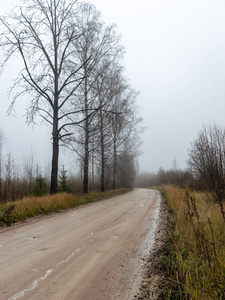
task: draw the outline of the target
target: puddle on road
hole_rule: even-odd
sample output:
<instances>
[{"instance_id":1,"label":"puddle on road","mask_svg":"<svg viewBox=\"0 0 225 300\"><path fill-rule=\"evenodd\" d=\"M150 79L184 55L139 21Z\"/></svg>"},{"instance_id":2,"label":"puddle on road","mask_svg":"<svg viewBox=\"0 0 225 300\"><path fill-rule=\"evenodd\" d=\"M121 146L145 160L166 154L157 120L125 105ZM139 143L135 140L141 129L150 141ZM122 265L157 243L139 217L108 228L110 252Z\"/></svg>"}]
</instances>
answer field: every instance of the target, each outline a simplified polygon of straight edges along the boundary
<instances>
[{"instance_id":1,"label":"puddle on road","mask_svg":"<svg viewBox=\"0 0 225 300\"><path fill-rule=\"evenodd\" d=\"M149 229L144 241L142 243L139 248L139 251L144 255L148 254L151 250L155 241L155 234L158 224L158 220L160 211L161 201L161 196L159 193L157 200L156 208L155 209L152 213L152 215L154 218L151 222L151 229Z\"/></svg>"},{"instance_id":2,"label":"puddle on road","mask_svg":"<svg viewBox=\"0 0 225 300\"><path fill-rule=\"evenodd\" d=\"M27 241L32 241L37 239L37 237L28 237L24 239Z\"/></svg>"},{"instance_id":3,"label":"puddle on road","mask_svg":"<svg viewBox=\"0 0 225 300\"><path fill-rule=\"evenodd\" d=\"M162 199L160 193L158 193L156 205L156 207L153 212L151 212L152 219L150 223L151 227L145 236L144 240L139 247L136 252L134 256L135 256L135 261L134 263L135 267L135 271L130 295L132 295L127 299L129 300L133 300L134 295L138 292L143 278L144 264L145 259L147 259L151 250L152 250L155 241L156 229L157 229L160 210ZM151 194L147 197L149 198L152 194Z\"/></svg>"}]
</instances>

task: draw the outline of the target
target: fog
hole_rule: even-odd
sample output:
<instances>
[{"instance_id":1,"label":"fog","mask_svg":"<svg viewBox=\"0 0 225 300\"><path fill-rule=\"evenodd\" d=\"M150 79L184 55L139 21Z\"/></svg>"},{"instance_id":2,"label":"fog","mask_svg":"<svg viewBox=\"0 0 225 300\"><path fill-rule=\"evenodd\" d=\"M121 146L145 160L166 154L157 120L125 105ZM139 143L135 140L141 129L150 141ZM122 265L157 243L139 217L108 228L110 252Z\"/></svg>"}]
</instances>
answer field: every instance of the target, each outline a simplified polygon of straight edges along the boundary
<instances>
[{"instance_id":1,"label":"fog","mask_svg":"<svg viewBox=\"0 0 225 300\"><path fill-rule=\"evenodd\" d=\"M107 23L117 23L117 31L123 36L121 42L126 49L124 64L126 69L126 75L135 89L140 92L137 101L140 108L139 113L143 118L143 125L146 129L142 135L143 142L142 149L142 154L139 159L140 170L144 171L155 172L161 167L167 169L171 167L175 157L179 168L184 168L188 149L203 124L214 123L224 126L225 94L225 2L217 0L213 1L205 0L174 1L158 0L123 1L115 0L90 0L102 14L102 19ZM33 150L39 163L46 164L51 161L51 128L37 121L37 125L28 127L25 123L26 98L18 101L13 115L8 117L6 112L10 103L7 92L19 70L19 61L15 58L6 68L0 79L1 98L0 125L5 136L4 153L11 151L16 160L23 161ZM71 155L62 154L60 163L71 166L75 160ZM18 4L17 0L12 0L1 5L1 14L11 5Z\"/></svg>"}]
</instances>

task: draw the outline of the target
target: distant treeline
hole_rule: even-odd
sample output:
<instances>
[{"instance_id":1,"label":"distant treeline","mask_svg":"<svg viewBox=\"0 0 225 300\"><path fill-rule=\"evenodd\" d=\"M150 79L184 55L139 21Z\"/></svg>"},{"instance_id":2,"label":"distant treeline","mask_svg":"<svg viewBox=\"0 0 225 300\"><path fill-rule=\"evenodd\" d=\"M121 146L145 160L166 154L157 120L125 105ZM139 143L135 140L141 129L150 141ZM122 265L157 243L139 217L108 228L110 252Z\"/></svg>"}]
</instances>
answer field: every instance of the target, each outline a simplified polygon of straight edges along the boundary
<instances>
[{"instance_id":1,"label":"distant treeline","mask_svg":"<svg viewBox=\"0 0 225 300\"><path fill-rule=\"evenodd\" d=\"M188 185L193 185L194 179L191 173L187 170L175 169L165 170L161 167L157 173L143 172L139 173L137 176L135 183L135 187L147 187L158 186L164 184L173 184L181 187L185 187Z\"/></svg>"}]
</instances>

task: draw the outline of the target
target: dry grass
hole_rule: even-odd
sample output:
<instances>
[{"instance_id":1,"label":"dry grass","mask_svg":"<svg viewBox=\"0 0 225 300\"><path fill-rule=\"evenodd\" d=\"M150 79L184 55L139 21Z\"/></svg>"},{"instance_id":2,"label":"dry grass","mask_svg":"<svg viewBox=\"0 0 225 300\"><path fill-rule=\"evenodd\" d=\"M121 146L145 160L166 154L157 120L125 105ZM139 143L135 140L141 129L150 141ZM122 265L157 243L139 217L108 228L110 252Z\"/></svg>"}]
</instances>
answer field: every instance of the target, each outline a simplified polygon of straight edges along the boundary
<instances>
[{"instance_id":1,"label":"dry grass","mask_svg":"<svg viewBox=\"0 0 225 300\"><path fill-rule=\"evenodd\" d=\"M209 194L198 193L185 190L170 186L164 186L163 191L166 197L170 214L170 219L172 228L168 233L167 255L161 259L167 273L167 293L165 297L167 299L225 299L225 224L219 206L213 203Z\"/></svg>"},{"instance_id":2,"label":"dry grass","mask_svg":"<svg viewBox=\"0 0 225 300\"><path fill-rule=\"evenodd\" d=\"M13 223L26 220L28 218L33 217L37 215L44 214L61 211L61 210L70 208L107 198L127 192L132 189L116 189L118 190L107 191L102 193L98 192L93 192L79 196L74 195L66 193L60 193L53 195L48 195L41 197L26 197L21 200L10 202L0 205L0 226L7 226Z\"/></svg>"}]
</instances>

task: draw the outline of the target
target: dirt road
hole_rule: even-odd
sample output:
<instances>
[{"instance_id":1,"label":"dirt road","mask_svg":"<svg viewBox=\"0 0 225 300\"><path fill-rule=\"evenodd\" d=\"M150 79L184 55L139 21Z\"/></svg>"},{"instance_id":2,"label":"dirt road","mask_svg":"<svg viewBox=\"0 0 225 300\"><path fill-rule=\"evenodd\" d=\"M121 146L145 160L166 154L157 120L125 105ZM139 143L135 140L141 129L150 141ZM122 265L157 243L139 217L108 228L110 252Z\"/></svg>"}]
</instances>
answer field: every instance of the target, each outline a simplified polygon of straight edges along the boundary
<instances>
[{"instance_id":1,"label":"dirt road","mask_svg":"<svg viewBox=\"0 0 225 300\"><path fill-rule=\"evenodd\" d=\"M158 191L143 189L136 189L131 192L120 196L105 200L65 212L29 222L23 225L0 231L0 300L15 300L19 299L40 300L46 299L55 300L83 300L132 299L138 289L141 278L142 260L148 253L153 243L161 199Z\"/></svg>"}]
</instances>

